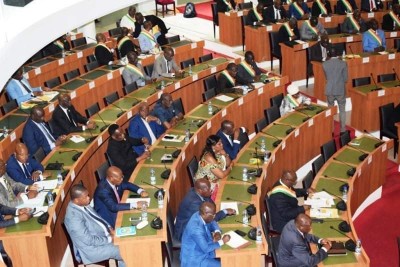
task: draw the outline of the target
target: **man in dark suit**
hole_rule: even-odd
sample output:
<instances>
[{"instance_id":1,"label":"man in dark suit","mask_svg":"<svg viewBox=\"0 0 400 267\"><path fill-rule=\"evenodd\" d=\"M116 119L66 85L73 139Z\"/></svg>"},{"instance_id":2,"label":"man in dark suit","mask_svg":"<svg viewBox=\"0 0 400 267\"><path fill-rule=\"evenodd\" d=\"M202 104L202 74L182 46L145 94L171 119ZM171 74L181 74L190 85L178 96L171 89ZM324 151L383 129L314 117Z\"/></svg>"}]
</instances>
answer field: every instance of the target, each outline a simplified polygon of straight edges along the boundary
<instances>
[{"instance_id":1,"label":"man in dark suit","mask_svg":"<svg viewBox=\"0 0 400 267\"><path fill-rule=\"evenodd\" d=\"M113 64L114 60L114 49L110 49L106 44L106 38L104 34L102 33L97 33L96 36L97 45L94 52L97 60L100 66L105 65L109 65Z\"/></svg>"},{"instance_id":2,"label":"man in dark suit","mask_svg":"<svg viewBox=\"0 0 400 267\"><path fill-rule=\"evenodd\" d=\"M370 12L374 12L383 9L383 4L381 0L361 0L361 11ZM372 2L372 6L371 4Z\"/></svg>"},{"instance_id":3,"label":"man in dark suit","mask_svg":"<svg viewBox=\"0 0 400 267\"><path fill-rule=\"evenodd\" d=\"M264 23L263 12L263 5L259 3L258 3L256 7L257 8L252 8L249 12L246 17L246 25L257 26L259 26L263 24Z\"/></svg>"},{"instance_id":4,"label":"man in dark suit","mask_svg":"<svg viewBox=\"0 0 400 267\"><path fill-rule=\"evenodd\" d=\"M164 127L163 127L160 119L156 117L149 114L149 105L145 102L141 102L139 105L139 111L132 119L129 124L128 132L130 137L135 138L141 138L145 137L149 141L149 145L153 144L160 136L164 131ZM146 147L143 145L141 146L134 146L133 148L138 155L140 155L145 151Z\"/></svg>"},{"instance_id":5,"label":"man in dark suit","mask_svg":"<svg viewBox=\"0 0 400 267\"><path fill-rule=\"evenodd\" d=\"M160 119L161 122L165 129L170 129L170 128L175 126L178 122L184 118L184 115L180 111L175 109L173 105L173 101L172 97L170 93L163 93L160 97L160 98L154 107L152 114L154 116Z\"/></svg>"},{"instance_id":6,"label":"man in dark suit","mask_svg":"<svg viewBox=\"0 0 400 267\"><path fill-rule=\"evenodd\" d=\"M99 182L94 194L94 207L98 214L112 226L114 227L118 211L134 209L135 208L142 207L142 205L147 203L144 201L139 201L136 203L121 203L121 199L124 192L126 190L137 193L142 197L148 197L148 193L143 189L132 183L123 181L123 175L121 170L118 167L112 166L107 169L107 178Z\"/></svg>"},{"instance_id":7,"label":"man in dark suit","mask_svg":"<svg viewBox=\"0 0 400 267\"><path fill-rule=\"evenodd\" d=\"M357 6L354 0L338 0L337 2L336 13L340 15L345 15L348 13L352 13L356 10L358 10Z\"/></svg>"},{"instance_id":8,"label":"man in dark suit","mask_svg":"<svg viewBox=\"0 0 400 267\"><path fill-rule=\"evenodd\" d=\"M149 21L152 23L153 27L153 32L158 44L162 46L167 44L166 36L164 36L168 33L168 29L167 29L163 20L154 15L150 15L144 16L139 12L138 11L135 15L135 27L133 35L137 39L143 27L143 25L145 21Z\"/></svg>"},{"instance_id":9,"label":"man in dark suit","mask_svg":"<svg viewBox=\"0 0 400 267\"><path fill-rule=\"evenodd\" d=\"M246 132L246 129L242 127L243 128L236 128L235 129L233 121L225 120L221 122L221 127L216 134L216 135L220 137L223 145L223 147L226 152L232 160L235 159L238 153L243 145L241 144L241 140L243 140L243 136Z\"/></svg>"},{"instance_id":10,"label":"man in dark suit","mask_svg":"<svg viewBox=\"0 0 400 267\"><path fill-rule=\"evenodd\" d=\"M54 134L57 136L63 135L67 135L73 132L81 132L87 130L85 129L94 130L96 127L96 123L87 119L87 118L81 115L74 107L71 103L71 97L67 93L63 93L58 96L59 105L55 108L52 115L52 119L54 127Z\"/></svg>"},{"instance_id":11,"label":"man in dark suit","mask_svg":"<svg viewBox=\"0 0 400 267\"><path fill-rule=\"evenodd\" d=\"M288 21L290 22L286 22L279 28L278 35L278 43L287 42L295 40L299 40L300 36L299 30L297 26L297 21L298 20L293 17ZM281 49L279 44L278 47L279 54L281 54Z\"/></svg>"},{"instance_id":12,"label":"man in dark suit","mask_svg":"<svg viewBox=\"0 0 400 267\"><path fill-rule=\"evenodd\" d=\"M90 205L90 198L87 189L79 183L72 186L70 190L70 201L67 207L64 223L74 245L74 253L76 259L84 264L89 264L110 259L117 259L119 267L124 267L125 265L120 254L118 246L115 246L112 241L115 233L114 229L103 219L96 212Z\"/></svg>"},{"instance_id":13,"label":"man in dark suit","mask_svg":"<svg viewBox=\"0 0 400 267\"><path fill-rule=\"evenodd\" d=\"M47 45L43 50L43 51L47 56L57 54L62 52L63 51L69 51L71 47L67 39L66 40L66 35L63 35L53 42Z\"/></svg>"},{"instance_id":14,"label":"man in dark suit","mask_svg":"<svg viewBox=\"0 0 400 267\"><path fill-rule=\"evenodd\" d=\"M274 0L274 4L265 9L263 14L264 20L265 21L268 23L275 23L279 22L281 23L287 20L288 19L288 15L281 2L281 0Z\"/></svg>"},{"instance_id":15,"label":"man in dark suit","mask_svg":"<svg viewBox=\"0 0 400 267\"><path fill-rule=\"evenodd\" d=\"M299 20L305 20L309 19L310 15L310 11L307 5L304 1L305 0L296 0L292 2L289 7L289 15L290 17L294 17Z\"/></svg>"},{"instance_id":16,"label":"man in dark suit","mask_svg":"<svg viewBox=\"0 0 400 267\"><path fill-rule=\"evenodd\" d=\"M26 145L22 143L18 143L16 146L15 153L8 158L6 170L10 177L14 180L18 182L22 183L26 185L32 185L36 181L45 179L52 174L49 172L44 172L43 166L37 161L29 155Z\"/></svg>"},{"instance_id":17,"label":"man in dark suit","mask_svg":"<svg viewBox=\"0 0 400 267\"><path fill-rule=\"evenodd\" d=\"M180 259L181 259L181 267L220 267L221 265L220 261L216 259L215 250L219 248L230 240L230 236L228 235L221 236L220 228L214 219L216 215L216 208L214 203L208 202L203 202L200 207L199 211L192 215L183 234L182 239Z\"/></svg>"},{"instance_id":18,"label":"man in dark suit","mask_svg":"<svg viewBox=\"0 0 400 267\"><path fill-rule=\"evenodd\" d=\"M367 25L363 18L362 18L359 10L355 10L353 14L354 15L347 15L345 19L341 25L341 29L342 33L348 33L352 34L361 32L362 33L366 31L367 29Z\"/></svg>"},{"instance_id":19,"label":"man in dark suit","mask_svg":"<svg viewBox=\"0 0 400 267\"><path fill-rule=\"evenodd\" d=\"M309 56L309 60L310 62L308 66L307 65L307 70L310 76L314 75L313 74L313 70L311 62L312 61L324 62L327 58L327 52L329 48L329 36L325 34L324 33L321 37L320 41L308 48Z\"/></svg>"},{"instance_id":20,"label":"man in dark suit","mask_svg":"<svg viewBox=\"0 0 400 267\"><path fill-rule=\"evenodd\" d=\"M217 11L223 13L233 11L235 10L236 4L234 0L217 0Z\"/></svg>"},{"instance_id":21,"label":"man in dark suit","mask_svg":"<svg viewBox=\"0 0 400 267\"><path fill-rule=\"evenodd\" d=\"M319 17L327 17L332 15L332 11L330 2L327 0L318 0L313 3L311 12L312 16Z\"/></svg>"},{"instance_id":22,"label":"man in dark suit","mask_svg":"<svg viewBox=\"0 0 400 267\"><path fill-rule=\"evenodd\" d=\"M217 85L216 92L217 94L226 93L238 93L242 91L242 90L234 88L235 86L240 85L246 85L247 83L237 76L238 70L238 66L234 63L229 63L226 68L226 70L222 71L217 80Z\"/></svg>"},{"instance_id":23,"label":"man in dark suit","mask_svg":"<svg viewBox=\"0 0 400 267\"><path fill-rule=\"evenodd\" d=\"M261 71L257 65L254 59L254 55L252 51L246 51L245 55L244 56L244 61L241 62L237 67L238 71L237 76L238 79L247 84L260 81L260 76L262 72Z\"/></svg>"},{"instance_id":24,"label":"man in dark suit","mask_svg":"<svg viewBox=\"0 0 400 267\"><path fill-rule=\"evenodd\" d=\"M146 137L142 137L141 139L125 136L124 132L117 124L113 124L108 127L108 130L110 137L108 145L107 152L112 161L112 165L116 166L122 170L124 177L124 181L129 181L130 177L138 162L147 158L150 156L150 152L146 151L140 156L135 153L132 146L139 146L148 144L148 140Z\"/></svg>"},{"instance_id":25,"label":"man in dark suit","mask_svg":"<svg viewBox=\"0 0 400 267\"><path fill-rule=\"evenodd\" d=\"M282 231L278 252L278 260L279 266L285 267L286 266L295 266L302 267L315 266L328 257L327 253L330 249L332 245L329 240L320 238L309 233L311 229L312 222L310 217L304 214L300 214L293 220L289 221ZM315 254L312 254L310 247L310 243L323 245Z\"/></svg>"},{"instance_id":26,"label":"man in dark suit","mask_svg":"<svg viewBox=\"0 0 400 267\"><path fill-rule=\"evenodd\" d=\"M394 4L392 9L393 10L383 16L382 27L383 30L390 31L398 31L400 28L400 21L399 17L400 11L400 5L398 4Z\"/></svg>"},{"instance_id":27,"label":"man in dark suit","mask_svg":"<svg viewBox=\"0 0 400 267\"><path fill-rule=\"evenodd\" d=\"M294 171L290 171L284 170L282 176L279 181L276 182L272 190L268 194L269 198L268 199L270 205L270 209L269 211L271 215L272 224L275 231L282 232L283 229L287 222L295 218L298 214L303 213L311 207L307 206L308 205L300 206L299 207L297 197L301 197L315 192L315 190L311 188L307 189L296 189L292 187L297 183L297 176Z\"/></svg>"},{"instance_id":28,"label":"man in dark suit","mask_svg":"<svg viewBox=\"0 0 400 267\"><path fill-rule=\"evenodd\" d=\"M22 137L24 142L28 148L29 154L34 155L40 147L42 147L46 155L50 153L51 150L65 142L67 137L64 134L56 138L44 120L44 109L38 106L36 106L31 109L30 118L27 120L23 129L23 133Z\"/></svg>"},{"instance_id":29,"label":"man in dark suit","mask_svg":"<svg viewBox=\"0 0 400 267\"><path fill-rule=\"evenodd\" d=\"M201 178L196 181L194 185L186 195L180 204L176 218L175 227L175 231L174 233L177 240L181 241L182 235L191 216L198 211L202 203L206 201L214 203L211 198L211 186L209 181L205 178ZM236 210L230 209L225 209L227 210L222 210L216 213L214 220L218 222L223 219L228 215L234 215Z\"/></svg>"},{"instance_id":30,"label":"man in dark suit","mask_svg":"<svg viewBox=\"0 0 400 267\"><path fill-rule=\"evenodd\" d=\"M120 36L118 37L117 42L118 51L121 59L122 58L125 57L128 53L129 52L135 52L139 54L135 45L129 37L129 29L126 27L122 27L122 32Z\"/></svg>"}]
</instances>

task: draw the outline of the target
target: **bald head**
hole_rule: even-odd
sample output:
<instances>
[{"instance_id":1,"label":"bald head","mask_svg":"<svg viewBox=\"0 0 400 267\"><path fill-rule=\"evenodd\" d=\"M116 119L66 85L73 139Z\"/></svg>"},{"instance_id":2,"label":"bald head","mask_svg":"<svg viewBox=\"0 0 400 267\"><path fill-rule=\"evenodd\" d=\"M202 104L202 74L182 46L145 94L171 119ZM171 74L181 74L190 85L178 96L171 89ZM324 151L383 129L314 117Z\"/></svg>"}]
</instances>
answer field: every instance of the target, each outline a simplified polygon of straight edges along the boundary
<instances>
[{"instance_id":1,"label":"bald head","mask_svg":"<svg viewBox=\"0 0 400 267\"><path fill-rule=\"evenodd\" d=\"M164 52L164 56L167 61L171 61L173 59L174 55L174 50L170 47L165 47L163 51Z\"/></svg>"},{"instance_id":2,"label":"bald head","mask_svg":"<svg viewBox=\"0 0 400 267\"><path fill-rule=\"evenodd\" d=\"M28 162L29 154L28 150L25 144L21 143L18 143L16 146L15 152L15 156L18 161L24 164Z\"/></svg>"},{"instance_id":3,"label":"bald head","mask_svg":"<svg viewBox=\"0 0 400 267\"><path fill-rule=\"evenodd\" d=\"M214 203L205 201L205 202L202 203L199 209L199 211L200 215L205 222L208 223L212 222L214 220L216 212L216 207Z\"/></svg>"},{"instance_id":4,"label":"bald head","mask_svg":"<svg viewBox=\"0 0 400 267\"><path fill-rule=\"evenodd\" d=\"M136 52L132 51L131 51L127 53L127 58L129 63L135 65L137 64L138 60L138 56Z\"/></svg>"},{"instance_id":5,"label":"bald head","mask_svg":"<svg viewBox=\"0 0 400 267\"><path fill-rule=\"evenodd\" d=\"M206 178L202 178L197 180L196 181L194 185L195 190L198 194L204 198L209 198L211 195L211 186L209 180Z\"/></svg>"},{"instance_id":6,"label":"bald head","mask_svg":"<svg viewBox=\"0 0 400 267\"><path fill-rule=\"evenodd\" d=\"M297 182L297 177L296 173L292 170L284 170L282 175L281 180L284 184L290 188L292 188Z\"/></svg>"},{"instance_id":7,"label":"bald head","mask_svg":"<svg viewBox=\"0 0 400 267\"><path fill-rule=\"evenodd\" d=\"M311 229L312 222L311 218L307 215L303 213L300 213L295 219L295 224L296 226L301 232L305 234L309 232Z\"/></svg>"},{"instance_id":8,"label":"bald head","mask_svg":"<svg viewBox=\"0 0 400 267\"><path fill-rule=\"evenodd\" d=\"M103 42L103 43L106 42L106 38L104 34L102 33L97 33L96 36L96 40L98 43Z\"/></svg>"},{"instance_id":9,"label":"bald head","mask_svg":"<svg viewBox=\"0 0 400 267\"><path fill-rule=\"evenodd\" d=\"M106 174L107 176L107 180L112 184L116 186L119 186L122 182L124 177L123 176L121 169L115 166L112 166L108 168Z\"/></svg>"},{"instance_id":10,"label":"bald head","mask_svg":"<svg viewBox=\"0 0 400 267\"><path fill-rule=\"evenodd\" d=\"M38 106L34 106L31 110L31 119L36 122L38 123L42 123L44 120L44 112L43 108Z\"/></svg>"},{"instance_id":11,"label":"bald head","mask_svg":"<svg viewBox=\"0 0 400 267\"><path fill-rule=\"evenodd\" d=\"M71 105L71 98L68 93L63 93L58 96L59 105L60 105L64 108L69 108Z\"/></svg>"}]
</instances>

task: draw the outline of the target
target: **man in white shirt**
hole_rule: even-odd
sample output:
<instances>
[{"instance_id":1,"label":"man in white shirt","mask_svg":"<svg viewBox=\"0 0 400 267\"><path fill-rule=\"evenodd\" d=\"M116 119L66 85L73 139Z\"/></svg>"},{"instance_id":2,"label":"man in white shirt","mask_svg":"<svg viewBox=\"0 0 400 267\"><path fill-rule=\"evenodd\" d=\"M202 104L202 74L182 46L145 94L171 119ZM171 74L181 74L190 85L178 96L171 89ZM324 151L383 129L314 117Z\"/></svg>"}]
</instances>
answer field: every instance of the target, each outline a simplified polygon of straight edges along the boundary
<instances>
[{"instance_id":1,"label":"man in white shirt","mask_svg":"<svg viewBox=\"0 0 400 267\"><path fill-rule=\"evenodd\" d=\"M297 108L299 107L306 106L311 104L311 99L308 97L300 93L299 87L292 84L288 86L287 90L287 94L283 100L281 105L280 108L280 112L281 116L293 111Z\"/></svg>"},{"instance_id":2,"label":"man in white shirt","mask_svg":"<svg viewBox=\"0 0 400 267\"><path fill-rule=\"evenodd\" d=\"M129 6L128 14L122 17L120 24L120 27L124 27L128 28L131 33L134 31L135 27L135 21L136 8L135 6L131 6L130 8Z\"/></svg>"}]
</instances>

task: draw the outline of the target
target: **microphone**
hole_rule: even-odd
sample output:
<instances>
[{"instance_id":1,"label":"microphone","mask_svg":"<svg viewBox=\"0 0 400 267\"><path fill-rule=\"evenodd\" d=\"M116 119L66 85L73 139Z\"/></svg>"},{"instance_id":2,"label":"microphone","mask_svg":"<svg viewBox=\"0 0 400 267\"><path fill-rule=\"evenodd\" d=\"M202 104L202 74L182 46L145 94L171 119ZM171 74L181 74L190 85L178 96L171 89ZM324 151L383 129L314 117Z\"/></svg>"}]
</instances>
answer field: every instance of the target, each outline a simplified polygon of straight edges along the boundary
<instances>
[{"instance_id":1,"label":"microphone","mask_svg":"<svg viewBox=\"0 0 400 267\"><path fill-rule=\"evenodd\" d=\"M106 129L108 128L109 124L106 124L101 115L100 116L100 112L97 113L97 114L101 120L104 125L100 128L100 132L102 132Z\"/></svg>"},{"instance_id":2,"label":"microphone","mask_svg":"<svg viewBox=\"0 0 400 267\"><path fill-rule=\"evenodd\" d=\"M355 168L351 165L343 161L336 158L333 158L333 159L342 163L350 167L352 167L347 171L347 175L349 176L353 176L355 174L356 168Z\"/></svg>"},{"instance_id":3,"label":"microphone","mask_svg":"<svg viewBox=\"0 0 400 267\"><path fill-rule=\"evenodd\" d=\"M164 146L164 149L177 149L171 154L173 158L177 158L181 152L181 149L177 148L179 147L169 146Z\"/></svg>"},{"instance_id":4,"label":"microphone","mask_svg":"<svg viewBox=\"0 0 400 267\"><path fill-rule=\"evenodd\" d=\"M371 133L364 129L364 133L365 133L372 137L376 140L379 140L379 142L374 145L375 147L376 148L377 148L383 144L386 143L382 141L371 134Z\"/></svg>"},{"instance_id":5,"label":"microphone","mask_svg":"<svg viewBox=\"0 0 400 267\"><path fill-rule=\"evenodd\" d=\"M86 143L90 143L97 138L97 134L95 137L93 134L91 130L91 129L88 128L89 134L90 132L91 137L89 137L85 139Z\"/></svg>"},{"instance_id":6,"label":"microphone","mask_svg":"<svg viewBox=\"0 0 400 267\"><path fill-rule=\"evenodd\" d=\"M314 223L324 223L324 220L323 219L313 218L310 220Z\"/></svg>"},{"instance_id":7,"label":"microphone","mask_svg":"<svg viewBox=\"0 0 400 267\"><path fill-rule=\"evenodd\" d=\"M356 244L352 238L351 238L346 234L337 229L332 226L330 226L330 229L334 230L344 236L350 239L345 242L345 248L350 251L353 251L354 252L356 248Z\"/></svg>"},{"instance_id":8,"label":"microphone","mask_svg":"<svg viewBox=\"0 0 400 267\"><path fill-rule=\"evenodd\" d=\"M329 179L341 182L343 183L339 188L340 191L343 192L345 187L346 187L347 190L349 188L349 184L342 181L342 180L332 177L325 175L322 177Z\"/></svg>"},{"instance_id":9,"label":"microphone","mask_svg":"<svg viewBox=\"0 0 400 267\"><path fill-rule=\"evenodd\" d=\"M193 126L194 125L199 128L203 125L204 125L205 121L206 120L199 119L195 120L192 120L190 124L189 122L189 126Z\"/></svg>"},{"instance_id":10,"label":"microphone","mask_svg":"<svg viewBox=\"0 0 400 267\"><path fill-rule=\"evenodd\" d=\"M347 210L347 205L345 201L340 197L328 191L324 188L321 190L324 191L327 193L336 197L341 200L336 204L336 207L338 210L345 211Z\"/></svg>"},{"instance_id":11,"label":"microphone","mask_svg":"<svg viewBox=\"0 0 400 267\"><path fill-rule=\"evenodd\" d=\"M59 154L62 154L68 152L78 152L72 156L72 160L75 161L81 156L83 152L81 151L75 150L77 149L73 149L71 150L59 151Z\"/></svg>"},{"instance_id":12,"label":"microphone","mask_svg":"<svg viewBox=\"0 0 400 267\"><path fill-rule=\"evenodd\" d=\"M363 154L359 156L359 160L360 162L364 161L366 157L368 157L369 154L364 152L364 151L361 150L357 148L356 147L349 144L348 145L348 146L362 153L363 153Z\"/></svg>"},{"instance_id":13,"label":"microphone","mask_svg":"<svg viewBox=\"0 0 400 267\"><path fill-rule=\"evenodd\" d=\"M158 199L158 195L160 191L161 192L164 198L165 194L165 192L163 188L160 188L156 186L146 182L142 180L141 181L141 182L147 185L151 185L149 186L156 188L157 190L154 194L154 196L157 200Z\"/></svg>"},{"instance_id":14,"label":"microphone","mask_svg":"<svg viewBox=\"0 0 400 267\"><path fill-rule=\"evenodd\" d=\"M392 69L394 72L398 81L400 81L400 79L395 69L396 68L392 68Z\"/></svg>"},{"instance_id":15,"label":"microphone","mask_svg":"<svg viewBox=\"0 0 400 267\"><path fill-rule=\"evenodd\" d=\"M351 241L351 238L349 236L338 229L337 229L331 225L330 228L330 229L334 230L344 236L350 239Z\"/></svg>"},{"instance_id":16,"label":"microphone","mask_svg":"<svg viewBox=\"0 0 400 267\"><path fill-rule=\"evenodd\" d=\"M263 155L259 155L257 149L257 147L255 147L255 152L253 152L251 153L250 151L250 155L253 156L258 159L262 159L265 157ZM256 144L258 145L257 141Z\"/></svg>"},{"instance_id":17,"label":"microphone","mask_svg":"<svg viewBox=\"0 0 400 267\"><path fill-rule=\"evenodd\" d=\"M300 109L297 109L296 111L306 116L307 117L303 119L303 122L305 122L311 118L311 116L304 112Z\"/></svg>"},{"instance_id":18,"label":"microphone","mask_svg":"<svg viewBox=\"0 0 400 267\"><path fill-rule=\"evenodd\" d=\"M282 125L291 127L287 130L286 131L287 136L289 134L294 130L296 129L292 126L293 125L282 123L275 123L274 121L273 125Z\"/></svg>"},{"instance_id":19,"label":"microphone","mask_svg":"<svg viewBox=\"0 0 400 267\"><path fill-rule=\"evenodd\" d=\"M370 73L370 77L371 77L374 84L376 88L371 90L372 91L377 91L383 88L379 87L378 86L374 78L372 73Z\"/></svg>"},{"instance_id":20,"label":"microphone","mask_svg":"<svg viewBox=\"0 0 400 267\"><path fill-rule=\"evenodd\" d=\"M282 140L275 136L262 131L263 134L264 132L264 134L273 138L277 140L273 143L274 148L275 147L277 147L282 141Z\"/></svg>"},{"instance_id":21,"label":"microphone","mask_svg":"<svg viewBox=\"0 0 400 267\"><path fill-rule=\"evenodd\" d=\"M123 115L126 111L122 109L122 108L117 105L113 103L108 101L107 99L106 101L107 103L119 109L121 112L117 114L117 118L118 118Z\"/></svg>"},{"instance_id":22,"label":"microphone","mask_svg":"<svg viewBox=\"0 0 400 267\"><path fill-rule=\"evenodd\" d=\"M161 173L161 178L166 179L168 179L170 175L171 171L171 169L167 168L166 164L164 161L164 166L165 170Z\"/></svg>"},{"instance_id":23,"label":"microphone","mask_svg":"<svg viewBox=\"0 0 400 267\"><path fill-rule=\"evenodd\" d=\"M248 223L245 223L238 220L236 220L234 221L248 226L252 228L248 231L247 235L250 239L255 240L257 239L257 228Z\"/></svg>"},{"instance_id":24,"label":"microphone","mask_svg":"<svg viewBox=\"0 0 400 267\"><path fill-rule=\"evenodd\" d=\"M238 200L228 197L227 196L226 200L229 200L241 203L248 204L250 205L246 207L246 210L249 215L252 216L256 214L256 206L255 208L254 204L247 202Z\"/></svg>"},{"instance_id":25,"label":"microphone","mask_svg":"<svg viewBox=\"0 0 400 267\"><path fill-rule=\"evenodd\" d=\"M252 183L253 182L248 181L244 181L240 179L236 178L235 178L232 176L230 176L231 179L236 180L243 182L245 182L250 184L252 185L248 187L247 192L254 195L255 194L257 193L257 189L258 189L257 185Z\"/></svg>"}]
</instances>

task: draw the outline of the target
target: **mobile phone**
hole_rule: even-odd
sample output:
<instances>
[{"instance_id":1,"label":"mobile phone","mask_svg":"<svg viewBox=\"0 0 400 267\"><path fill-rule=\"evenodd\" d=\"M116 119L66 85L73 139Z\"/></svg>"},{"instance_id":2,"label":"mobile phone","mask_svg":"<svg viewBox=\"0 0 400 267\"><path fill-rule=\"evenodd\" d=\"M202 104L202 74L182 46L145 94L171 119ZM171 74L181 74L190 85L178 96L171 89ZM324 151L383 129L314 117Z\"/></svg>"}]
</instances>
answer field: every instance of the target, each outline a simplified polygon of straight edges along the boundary
<instances>
[{"instance_id":1,"label":"mobile phone","mask_svg":"<svg viewBox=\"0 0 400 267\"><path fill-rule=\"evenodd\" d=\"M141 221L141 217L130 217L129 220L130 222L134 222Z\"/></svg>"},{"instance_id":2,"label":"mobile phone","mask_svg":"<svg viewBox=\"0 0 400 267\"><path fill-rule=\"evenodd\" d=\"M174 137L173 136L165 135L164 138L167 139L174 139Z\"/></svg>"},{"instance_id":3,"label":"mobile phone","mask_svg":"<svg viewBox=\"0 0 400 267\"><path fill-rule=\"evenodd\" d=\"M240 230L235 230L234 232L243 237L244 236L246 236L246 233Z\"/></svg>"}]
</instances>

